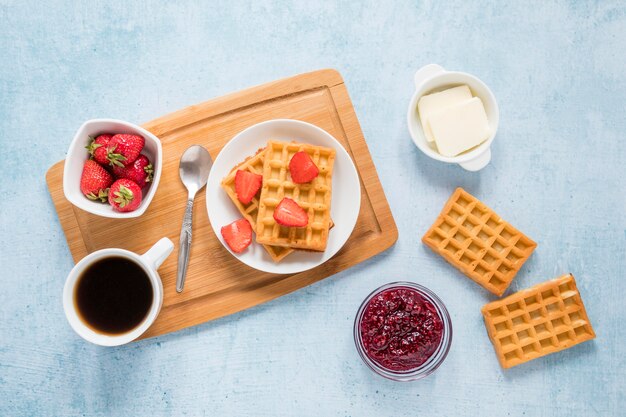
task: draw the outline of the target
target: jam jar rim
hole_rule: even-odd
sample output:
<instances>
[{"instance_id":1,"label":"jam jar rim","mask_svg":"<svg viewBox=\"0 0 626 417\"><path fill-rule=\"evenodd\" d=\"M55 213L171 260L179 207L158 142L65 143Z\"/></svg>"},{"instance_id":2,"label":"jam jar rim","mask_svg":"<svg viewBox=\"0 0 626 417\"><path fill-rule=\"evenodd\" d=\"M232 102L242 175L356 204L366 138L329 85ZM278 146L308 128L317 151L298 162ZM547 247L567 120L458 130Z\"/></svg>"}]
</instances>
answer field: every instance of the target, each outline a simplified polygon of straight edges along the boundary
<instances>
[{"instance_id":1,"label":"jam jar rim","mask_svg":"<svg viewBox=\"0 0 626 417\"><path fill-rule=\"evenodd\" d=\"M452 323L449 313L442 300L431 290L417 283L406 281L397 281L382 285L371 292L364 300L361 304L355 317L354 326L354 340L357 351L365 364L373 371L377 374L391 380L402 382L418 380L423 378L433 373L444 361L450 349L452 338ZM436 350L423 364L416 368L406 371L396 371L388 369L380 365L370 358L365 351L362 340L360 329L360 324L366 307L373 297L382 292L391 289L403 287L408 288L416 291L423 296L434 305L442 321L443 327L441 340Z\"/></svg>"}]
</instances>

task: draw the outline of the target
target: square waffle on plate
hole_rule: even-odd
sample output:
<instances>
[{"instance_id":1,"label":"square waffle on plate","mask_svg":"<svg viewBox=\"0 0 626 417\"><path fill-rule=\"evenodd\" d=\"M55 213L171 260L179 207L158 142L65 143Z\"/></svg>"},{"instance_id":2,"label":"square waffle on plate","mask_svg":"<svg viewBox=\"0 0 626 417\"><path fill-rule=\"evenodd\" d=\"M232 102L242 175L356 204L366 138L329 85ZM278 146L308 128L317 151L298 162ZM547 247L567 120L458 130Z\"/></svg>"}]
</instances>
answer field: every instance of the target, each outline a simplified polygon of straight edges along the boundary
<instances>
[{"instance_id":1,"label":"square waffle on plate","mask_svg":"<svg viewBox=\"0 0 626 417\"><path fill-rule=\"evenodd\" d=\"M256 154L248 158L243 162L233 168L228 175L222 180L221 185L237 208L243 217L249 221L254 231L256 229L259 204L259 200L258 196L253 197L252 201L246 205L242 204L237 197L235 187L235 178L237 170L244 170L259 175L263 175L263 167L265 152L265 147L258 150ZM264 248L272 258L274 262L278 262L291 253L293 249L279 246L263 245Z\"/></svg>"},{"instance_id":2,"label":"square waffle on plate","mask_svg":"<svg viewBox=\"0 0 626 417\"><path fill-rule=\"evenodd\" d=\"M596 337L588 317L574 278L570 273L559 278L542 283L513 294L503 299L486 304L482 310L488 334L493 344L500 363L503 368L509 368L520 364L573 346Z\"/></svg>"},{"instance_id":3,"label":"square waffle on plate","mask_svg":"<svg viewBox=\"0 0 626 417\"><path fill-rule=\"evenodd\" d=\"M448 201L433 225L421 239L424 243L471 279L496 295L502 295L524 263L530 256L536 247L536 243L500 217L491 209L461 188L457 188Z\"/></svg>"},{"instance_id":4,"label":"square waffle on plate","mask_svg":"<svg viewBox=\"0 0 626 417\"><path fill-rule=\"evenodd\" d=\"M330 217L331 210L332 180L333 168L335 157L335 149L307 144L273 141L269 141L265 151L263 171L263 181L257 218L256 233L256 242L266 245L279 246L317 251L322 251L326 249L331 222ZM302 208L307 212L309 220L307 227L284 227L277 223L273 216L274 208L286 197L293 199ZM319 170L319 174L311 183L297 184L290 180L289 163L293 155L301 151L307 152Z\"/></svg>"}]
</instances>

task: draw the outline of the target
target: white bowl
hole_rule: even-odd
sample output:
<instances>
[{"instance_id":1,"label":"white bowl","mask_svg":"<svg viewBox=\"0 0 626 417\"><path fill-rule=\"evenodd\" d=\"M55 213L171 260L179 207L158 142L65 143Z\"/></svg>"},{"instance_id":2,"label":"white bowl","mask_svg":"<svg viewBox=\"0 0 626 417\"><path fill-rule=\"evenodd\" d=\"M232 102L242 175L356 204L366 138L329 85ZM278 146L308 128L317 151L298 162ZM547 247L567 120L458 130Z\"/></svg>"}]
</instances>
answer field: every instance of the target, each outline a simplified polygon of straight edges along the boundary
<instances>
[{"instance_id":1,"label":"white bowl","mask_svg":"<svg viewBox=\"0 0 626 417\"><path fill-rule=\"evenodd\" d=\"M334 256L343 246L353 231L359 214L361 198L359 176L352 160L341 144L327 132L316 126L302 121L287 119L276 119L253 125L238 134L224 146L217 157L211 170L207 184L206 203L209 219L215 234L226 249L242 262L255 269L272 273L285 274L301 272L316 267ZM295 141L333 148L336 152L332 182L331 217L335 225L330 231L326 250L322 252L303 251L299 250L290 254L278 263L274 262L262 246L254 241L243 253L237 254L232 252L221 236L220 228L242 217L238 210L221 186L221 180L230 172L232 168L265 146L270 139L289 142Z\"/></svg>"},{"instance_id":2,"label":"white bowl","mask_svg":"<svg viewBox=\"0 0 626 417\"><path fill-rule=\"evenodd\" d=\"M486 84L476 77L467 73L447 71L439 65L431 64L418 69L414 77L416 90L409 105L407 116L408 128L414 143L421 151L431 158L448 163L455 163L469 171L477 171L485 167L491 161L491 154L490 147L496 135L499 122L499 109L495 97ZM482 100L490 126L491 134L487 140L473 149L454 157L447 157L439 154L434 146L425 137L417 110L417 104L421 96L463 84L468 85L474 97L478 97Z\"/></svg>"},{"instance_id":3,"label":"white bowl","mask_svg":"<svg viewBox=\"0 0 626 417\"><path fill-rule=\"evenodd\" d=\"M65 196L72 204L81 209L90 213L104 217L113 218L132 218L141 216L146 210L155 194L160 180L162 164L162 148L160 140L154 135L141 127L128 122L112 119L93 119L85 122L77 131L68 150L64 166L63 181L63 188ZM145 145L142 153L148 157L154 168L153 179L144 191L142 201L139 207L135 211L122 213L114 210L111 205L91 200L84 196L80 189L80 180L84 164L90 155L84 147L88 145L90 136L94 138L99 135L105 133L115 134L120 133L142 135L145 139Z\"/></svg>"}]
</instances>

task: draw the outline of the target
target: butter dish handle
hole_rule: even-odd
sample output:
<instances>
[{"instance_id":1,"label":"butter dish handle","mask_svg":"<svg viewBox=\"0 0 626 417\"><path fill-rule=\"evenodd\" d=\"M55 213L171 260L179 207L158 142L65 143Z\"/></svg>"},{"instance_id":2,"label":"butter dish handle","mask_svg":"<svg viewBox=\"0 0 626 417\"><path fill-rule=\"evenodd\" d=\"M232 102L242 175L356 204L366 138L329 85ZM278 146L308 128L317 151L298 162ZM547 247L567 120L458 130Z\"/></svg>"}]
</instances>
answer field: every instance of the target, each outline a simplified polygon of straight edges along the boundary
<instances>
[{"instance_id":1,"label":"butter dish handle","mask_svg":"<svg viewBox=\"0 0 626 417\"><path fill-rule=\"evenodd\" d=\"M488 147L487 150L475 158L465 162L459 163L461 167L468 171L478 171L488 165L491 159L491 151Z\"/></svg>"},{"instance_id":2,"label":"butter dish handle","mask_svg":"<svg viewBox=\"0 0 626 417\"><path fill-rule=\"evenodd\" d=\"M421 85L425 83L429 79L438 74L445 71L444 68L436 64L429 64L422 67L415 73L414 78L415 85L416 89L419 89Z\"/></svg>"}]
</instances>

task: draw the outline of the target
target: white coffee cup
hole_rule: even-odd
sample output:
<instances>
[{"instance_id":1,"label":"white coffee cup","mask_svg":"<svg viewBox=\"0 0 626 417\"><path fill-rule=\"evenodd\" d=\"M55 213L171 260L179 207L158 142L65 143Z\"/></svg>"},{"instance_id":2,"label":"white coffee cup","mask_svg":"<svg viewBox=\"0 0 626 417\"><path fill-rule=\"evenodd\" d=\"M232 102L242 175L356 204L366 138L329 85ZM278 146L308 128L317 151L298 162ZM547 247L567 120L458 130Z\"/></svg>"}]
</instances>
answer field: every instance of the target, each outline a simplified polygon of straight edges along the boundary
<instances>
[{"instance_id":1,"label":"white coffee cup","mask_svg":"<svg viewBox=\"0 0 626 417\"><path fill-rule=\"evenodd\" d=\"M490 147L496 135L499 122L499 108L495 97L487 85L476 77L467 73L447 71L442 67L436 64L430 64L421 68L415 73L414 80L416 89L410 102L407 114L408 129L415 145L428 156L439 161L458 164L463 168L469 171L477 171L485 167L491 161L491 152ZM433 92L441 91L459 85L467 85L475 96L480 98L484 106L490 126L491 134L487 140L470 151L453 157L449 157L439 154L434 146L426 140L418 114L417 105L419 100L423 95Z\"/></svg>"},{"instance_id":2,"label":"white coffee cup","mask_svg":"<svg viewBox=\"0 0 626 417\"><path fill-rule=\"evenodd\" d=\"M170 239L162 238L144 254L140 255L124 249L111 248L99 250L88 255L78 262L69 274L66 280L63 292L63 304L66 317L73 330L84 339L92 343L103 346L116 346L128 343L142 335L154 322L160 311L163 300L163 286L157 270L173 250L174 245ZM114 256L127 258L141 267L149 278L153 291L153 300L146 317L138 326L128 332L117 335L109 335L96 332L79 317L74 300L75 287L84 270L100 259Z\"/></svg>"}]
</instances>

